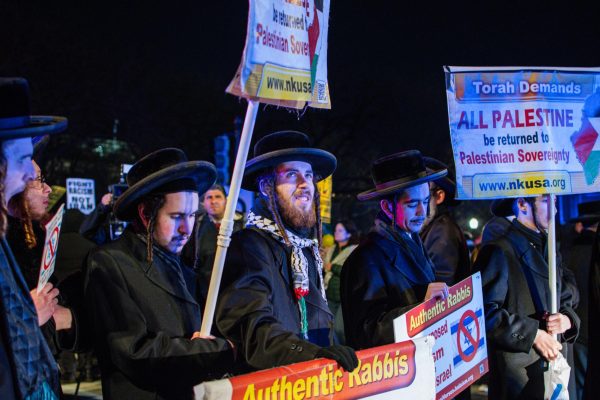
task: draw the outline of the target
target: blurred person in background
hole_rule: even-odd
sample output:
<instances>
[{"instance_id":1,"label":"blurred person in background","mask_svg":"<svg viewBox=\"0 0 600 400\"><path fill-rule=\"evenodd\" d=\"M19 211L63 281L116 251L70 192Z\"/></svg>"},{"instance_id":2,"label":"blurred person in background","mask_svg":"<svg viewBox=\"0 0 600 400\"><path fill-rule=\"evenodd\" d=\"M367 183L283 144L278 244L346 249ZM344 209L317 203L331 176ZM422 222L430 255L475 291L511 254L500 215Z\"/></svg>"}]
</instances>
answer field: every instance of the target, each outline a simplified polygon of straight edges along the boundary
<instances>
[{"instance_id":1,"label":"blurred person in background","mask_svg":"<svg viewBox=\"0 0 600 400\"><path fill-rule=\"evenodd\" d=\"M448 175L430 182L430 193L429 214L424 227L420 232L420 236L430 258L434 265L436 281L445 282L449 287L470 276L470 255L465 236L452 215L452 208L459 203L455 199L456 185L452 176ZM427 169L433 171L448 168L445 164L431 157L424 157Z\"/></svg>"},{"instance_id":2,"label":"blurred person in background","mask_svg":"<svg viewBox=\"0 0 600 400\"><path fill-rule=\"evenodd\" d=\"M341 220L335 226L334 237L335 245L325 249L324 265L325 275L326 294L329 307L334 317L334 329L337 337L341 344L345 343L344 327L343 322L343 315L341 307L340 290L340 278L343 265L347 258L358 245L360 239L358 231L354 223L349 220Z\"/></svg>"},{"instance_id":3,"label":"blurred person in background","mask_svg":"<svg viewBox=\"0 0 600 400\"><path fill-rule=\"evenodd\" d=\"M223 186L219 184L215 184L201 197L201 203L205 212L198 215L194 227L194 231L191 238L182 251L182 259L186 265L193 268L198 275L199 281L199 294L204 302L206 298L217 248L217 238L222 220L224 216L227 199L227 195ZM239 231L244 225L243 215L236 212L234 216L234 221L233 232Z\"/></svg>"}]
</instances>

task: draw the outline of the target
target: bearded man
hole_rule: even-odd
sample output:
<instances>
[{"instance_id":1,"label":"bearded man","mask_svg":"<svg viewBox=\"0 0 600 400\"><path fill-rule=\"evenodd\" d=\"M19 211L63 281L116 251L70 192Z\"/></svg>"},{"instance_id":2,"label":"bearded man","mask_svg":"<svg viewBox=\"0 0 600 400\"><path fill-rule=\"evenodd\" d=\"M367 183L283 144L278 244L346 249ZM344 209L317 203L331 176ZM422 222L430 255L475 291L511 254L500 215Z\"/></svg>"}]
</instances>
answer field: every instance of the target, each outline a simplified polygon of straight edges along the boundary
<instances>
[{"instance_id":1,"label":"bearded man","mask_svg":"<svg viewBox=\"0 0 600 400\"><path fill-rule=\"evenodd\" d=\"M260 199L248 215L246 228L234 234L227 255L216 314L216 323L220 332L235 343L244 371L269 368L323 357L335 360L346 370L351 371L357 366L357 357L351 348L334 344L333 318L327 304L323 282L323 264L319 251L321 228L318 191L314 187L318 181L332 174L336 166L336 158L329 152L311 147L307 136L301 132L283 131L265 136L255 144L254 156L246 165L243 188L258 192Z\"/></svg>"}]
</instances>

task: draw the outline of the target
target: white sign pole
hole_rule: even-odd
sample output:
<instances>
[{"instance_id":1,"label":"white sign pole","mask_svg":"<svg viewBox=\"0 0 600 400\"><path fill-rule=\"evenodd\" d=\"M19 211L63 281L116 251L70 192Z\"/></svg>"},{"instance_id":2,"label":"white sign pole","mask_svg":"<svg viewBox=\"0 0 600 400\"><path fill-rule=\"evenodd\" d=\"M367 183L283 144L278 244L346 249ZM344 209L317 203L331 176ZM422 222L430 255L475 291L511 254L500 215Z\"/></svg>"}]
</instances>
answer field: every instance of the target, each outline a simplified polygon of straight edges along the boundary
<instances>
[{"instance_id":1,"label":"white sign pole","mask_svg":"<svg viewBox=\"0 0 600 400\"><path fill-rule=\"evenodd\" d=\"M548 197L548 257L549 279L550 295L551 293L550 313L553 314L558 312L557 299L557 277L556 254L556 234L555 211L555 206L556 194L549 194ZM556 335L554 335L555 339Z\"/></svg>"},{"instance_id":2,"label":"white sign pole","mask_svg":"<svg viewBox=\"0 0 600 400\"><path fill-rule=\"evenodd\" d=\"M227 200L224 216L222 220L217 241L217 248L204 312L202 322L202 326L200 331L202 335L209 335L211 331L220 283L226 254L234 224L234 217L248 153L259 106L260 102L253 100L249 101L235 162L229 194Z\"/></svg>"}]
</instances>

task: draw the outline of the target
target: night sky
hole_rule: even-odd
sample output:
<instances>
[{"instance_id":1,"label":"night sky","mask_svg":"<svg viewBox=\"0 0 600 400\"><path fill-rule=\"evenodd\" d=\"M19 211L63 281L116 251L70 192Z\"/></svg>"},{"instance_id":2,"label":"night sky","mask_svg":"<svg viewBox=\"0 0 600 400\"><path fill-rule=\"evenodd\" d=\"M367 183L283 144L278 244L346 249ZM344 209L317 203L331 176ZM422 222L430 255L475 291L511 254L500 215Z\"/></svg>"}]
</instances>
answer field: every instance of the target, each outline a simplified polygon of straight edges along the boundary
<instances>
[{"instance_id":1,"label":"night sky","mask_svg":"<svg viewBox=\"0 0 600 400\"><path fill-rule=\"evenodd\" d=\"M137 157L159 147L176 146L185 149L190 158L213 160L212 138L233 129L234 118L245 114L246 103L224 92L240 61L245 38L247 1L165 1L161 3L134 1L0 1L0 75L26 77L31 83L34 113L64 115L70 119L69 137L76 141L94 137L111 137L114 118L120 121L118 138L132 144ZM295 111L261 106L255 130L255 138L275 130L292 128L308 132L317 144L333 152L340 162L334 178L334 191L351 196L370 187L369 163L377 157L413 147L447 162L451 160L443 65L600 66L600 25L590 7L554 6L543 2L537 7L505 3L485 6L454 2L440 6L428 1L401 7L406 2L360 1L331 1L328 64L332 110L308 110L301 115Z\"/></svg>"}]
</instances>

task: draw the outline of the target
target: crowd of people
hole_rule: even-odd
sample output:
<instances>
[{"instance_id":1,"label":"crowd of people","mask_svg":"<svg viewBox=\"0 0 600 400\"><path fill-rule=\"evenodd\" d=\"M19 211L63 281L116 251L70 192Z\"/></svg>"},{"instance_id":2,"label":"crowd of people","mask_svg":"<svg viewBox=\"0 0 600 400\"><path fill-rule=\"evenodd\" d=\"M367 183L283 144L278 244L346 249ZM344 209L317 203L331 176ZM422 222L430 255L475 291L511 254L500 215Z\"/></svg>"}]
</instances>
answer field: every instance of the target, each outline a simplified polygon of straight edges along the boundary
<instances>
[{"instance_id":1,"label":"crowd of people","mask_svg":"<svg viewBox=\"0 0 600 400\"><path fill-rule=\"evenodd\" d=\"M334 173L338 161L332 153L312 146L308 135L294 131L273 132L259 139L246 166L242 187L256 193L257 202L247 215L236 215L220 287L212 332L199 332L221 223L224 217L227 193L216 183L216 167L207 161L190 161L182 150L174 148L159 149L138 160L127 173L127 190L115 199L105 196L93 214L78 223L80 244L64 251L76 266L70 274L56 274L39 289L39 272L45 239L44 225L51 217L48 198L51 191L35 158L43 149L40 139L66 130L67 118L31 116L28 82L20 78L0 78L0 334L0 399L53 399L62 397L57 357L61 351L94 351L99 363L104 399L193 399L193 387L203 381L320 358L332 359L348 372L359 365L355 351L394 342L393 320L424 300L448 297L448 288L478 270L482 275L490 370L489 399L541 399L544 395L544 369L562 353L574 369L569 388L572 398L589 397L598 358L592 337L599 300L600 265L597 229L600 218L599 203L581 204L579 220L584 228L572 246L562 246L567 260L558 262L558 313L549 313L551 298L548 282L547 240L548 216L552 206L544 196L496 200L492 205L493 218L484 229L483 242L475 260L453 215L456 185L446 165L415 150L403 151L375 160L371 167L374 188L358 194L358 201L376 201L379 211L368 234L361 236L352 220L339 219L334 226L334 246L323 247L319 191L315 184ZM128 225L116 241L105 232L103 222L111 215ZM75 233L66 228L60 236Z\"/></svg>"}]
</instances>

